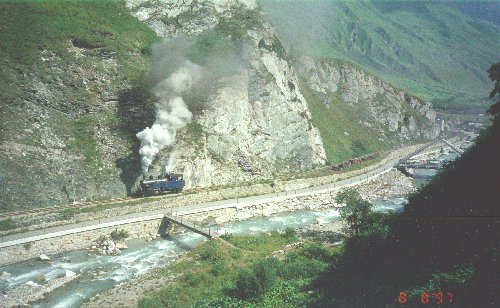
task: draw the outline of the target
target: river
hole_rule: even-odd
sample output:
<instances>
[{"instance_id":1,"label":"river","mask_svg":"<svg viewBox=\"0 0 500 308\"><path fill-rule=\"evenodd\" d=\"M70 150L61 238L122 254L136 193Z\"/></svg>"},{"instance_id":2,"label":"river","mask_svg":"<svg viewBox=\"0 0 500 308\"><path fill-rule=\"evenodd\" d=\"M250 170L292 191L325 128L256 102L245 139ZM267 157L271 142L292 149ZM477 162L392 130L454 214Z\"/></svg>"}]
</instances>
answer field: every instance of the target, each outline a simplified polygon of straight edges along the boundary
<instances>
[{"instance_id":1,"label":"river","mask_svg":"<svg viewBox=\"0 0 500 308\"><path fill-rule=\"evenodd\" d=\"M118 256L102 256L90 254L85 250L74 251L50 256L53 262L45 263L34 259L0 267L0 272L6 272L10 274L11 278L0 278L0 290L10 289L30 281L41 283L64 275L67 269L81 274L80 277L46 295L46 298L35 303L33 307L76 307L94 295L105 291L120 283L145 273L152 269L165 265L205 241L206 239L200 235L190 232L173 235L169 238L148 242L142 239L131 240L127 242L129 248L125 250ZM333 209L322 211L303 210L278 214L271 217L256 218L244 221L224 224L220 226L219 233L246 234L255 234L288 228L297 228L306 226L316 223L324 224L333 222L339 219L339 212ZM393 198L388 200L373 200L374 210L379 211L401 211L406 198ZM414 180L415 185L419 186L428 181L436 172L432 170L417 170ZM454 158L450 156L446 159Z\"/></svg>"}]
</instances>

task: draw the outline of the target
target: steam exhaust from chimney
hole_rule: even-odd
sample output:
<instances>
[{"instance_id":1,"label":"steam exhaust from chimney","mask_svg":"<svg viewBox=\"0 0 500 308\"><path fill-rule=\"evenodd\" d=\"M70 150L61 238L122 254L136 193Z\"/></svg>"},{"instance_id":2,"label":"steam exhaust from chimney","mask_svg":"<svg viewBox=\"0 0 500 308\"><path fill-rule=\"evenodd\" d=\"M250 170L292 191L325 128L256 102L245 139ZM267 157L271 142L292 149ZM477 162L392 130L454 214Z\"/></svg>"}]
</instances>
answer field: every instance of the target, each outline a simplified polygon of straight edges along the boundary
<instances>
[{"instance_id":1,"label":"steam exhaust from chimney","mask_svg":"<svg viewBox=\"0 0 500 308\"><path fill-rule=\"evenodd\" d=\"M202 68L198 65L193 63L188 60L184 60L182 64L168 77L160 81L156 86L154 92L157 98L156 109L156 119L153 125L144 129L136 135L141 142L141 147L138 153L141 155L142 171L145 175L156 156L165 147L174 145L176 138L177 132L191 122L193 116L184 101L183 96L191 91L200 81L202 77ZM175 152L170 152L169 164L165 167L171 171L175 166Z\"/></svg>"}]
</instances>

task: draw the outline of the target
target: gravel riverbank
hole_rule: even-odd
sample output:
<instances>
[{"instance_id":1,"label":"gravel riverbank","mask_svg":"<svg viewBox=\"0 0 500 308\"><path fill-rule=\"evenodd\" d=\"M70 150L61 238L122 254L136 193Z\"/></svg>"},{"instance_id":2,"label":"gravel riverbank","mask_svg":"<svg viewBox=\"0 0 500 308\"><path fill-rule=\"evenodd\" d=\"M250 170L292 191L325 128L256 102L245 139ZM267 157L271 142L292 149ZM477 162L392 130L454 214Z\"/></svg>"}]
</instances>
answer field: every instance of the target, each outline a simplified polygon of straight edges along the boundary
<instances>
[{"instance_id":1,"label":"gravel riverbank","mask_svg":"<svg viewBox=\"0 0 500 308\"><path fill-rule=\"evenodd\" d=\"M51 292L67 283L71 282L72 280L77 279L80 275L70 271L66 271L65 276L53 279L44 284L40 284L30 281L0 295L0 307L17 307L26 305L44 298L45 295Z\"/></svg>"},{"instance_id":2,"label":"gravel riverbank","mask_svg":"<svg viewBox=\"0 0 500 308\"><path fill-rule=\"evenodd\" d=\"M360 193L362 197L371 201L378 199L385 199L399 197L403 197L416 190L415 186L413 185L412 178L406 176L402 173L395 169L392 170L377 178L371 181L355 187Z\"/></svg>"}]
</instances>

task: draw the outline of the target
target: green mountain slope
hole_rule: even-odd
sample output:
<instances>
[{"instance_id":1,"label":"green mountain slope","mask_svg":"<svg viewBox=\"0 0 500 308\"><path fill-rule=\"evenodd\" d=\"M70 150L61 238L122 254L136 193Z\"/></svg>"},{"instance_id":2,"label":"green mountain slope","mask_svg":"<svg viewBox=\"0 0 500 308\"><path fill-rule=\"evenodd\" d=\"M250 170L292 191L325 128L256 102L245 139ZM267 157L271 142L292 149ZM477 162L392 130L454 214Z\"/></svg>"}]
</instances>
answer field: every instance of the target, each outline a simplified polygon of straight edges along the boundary
<instances>
[{"instance_id":1,"label":"green mountain slope","mask_svg":"<svg viewBox=\"0 0 500 308\"><path fill-rule=\"evenodd\" d=\"M481 103L491 85L485 72L490 65L500 59L500 29L492 24L473 19L444 2L354 1L278 1L262 0L260 5L288 46L295 53L327 58L340 58L360 65L398 87L444 108L462 108L466 105L487 106Z\"/></svg>"},{"instance_id":2,"label":"green mountain slope","mask_svg":"<svg viewBox=\"0 0 500 308\"><path fill-rule=\"evenodd\" d=\"M145 25L130 15L122 1L90 1L86 2L74 0L64 1L51 1L1 1L0 6L0 56L3 62L0 72L1 87L3 94L19 90L9 85L19 82L9 69L20 71L32 69L36 71L40 69L40 64L47 61L48 56L40 57L40 53L45 50L49 50L64 61L71 57L72 52L69 48L74 47L84 50L94 50L103 51L101 57L109 57L114 56L124 63L122 70L128 81L134 81L143 78L144 72L148 70L147 63L141 55L145 55L153 42L157 40L156 35ZM138 71L137 67L144 68Z\"/></svg>"},{"instance_id":3,"label":"green mountain slope","mask_svg":"<svg viewBox=\"0 0 500 308\"><path fill-rule=\"evenodd\" d=\"M15 207L28 207L33 204L46 205L61 204L75 199L75 195L89 193L102 196L124 196L125 192L122 187L126 172L132 169L134 160L120 171L121 159L127 156L134 143L134 128L146 126L142 122L149 109L140 104L128 89L144 87L149 73L150 47L158 38L152 30L131 15L122 1L48 1L1 1L0 6L0 211Z\"/></svg>"},{"instance_id":4,"label":"green mountain slope","mask_svg":"<svg viewBox=\"0 0 500 308\"><path fill-rule=\"evenodd\" d=\"M449 5L475 18L489 22L494 24L500 27L500 14L499 5L498 1L494 0L482 0L478 1L470 0L468 1L452 1Z\"/></svg>"}]
</instances>

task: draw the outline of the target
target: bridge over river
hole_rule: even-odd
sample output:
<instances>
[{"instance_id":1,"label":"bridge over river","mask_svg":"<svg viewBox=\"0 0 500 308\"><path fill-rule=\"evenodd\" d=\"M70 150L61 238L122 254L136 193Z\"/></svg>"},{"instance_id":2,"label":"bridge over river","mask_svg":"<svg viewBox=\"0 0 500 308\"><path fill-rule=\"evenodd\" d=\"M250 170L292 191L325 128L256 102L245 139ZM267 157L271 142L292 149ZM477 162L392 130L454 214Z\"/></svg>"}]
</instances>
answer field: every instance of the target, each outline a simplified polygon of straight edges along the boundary
<instances>
[{"instance_id":1,"label":"bridge over river","mask_svg":"<svg viewBox=\"0 0 500 308\"><path fill-rule=\"evenodd\" d=\"M183 216L177 216L177 212L173 212L172 209L168 214L168 212L164 215L164 219L172 223L196 233L201 235L209 239L211 239L218 236L218 228L205 227L193 221L183 218Z\"/></svg>"},{"instance_id":2,"label":"bridge over river","mask_svg":"<svg viewBox=\"0 0 500 308\"><path fill-rule=\"evenodd\" d=\"M413 174L410 171L410 169L432 169L436 170L441 168L444 162L443 160L416 160L411 159L420 154L430 147L439 143L443 143L450 147L454 151L459 154L463 154L463 151L458 148L445 139L438 139L432 142L431 142L420 148L414 152L406 156L400 160L396 167L397 169L410 176Z\"/></svg>"}]
</instances>

